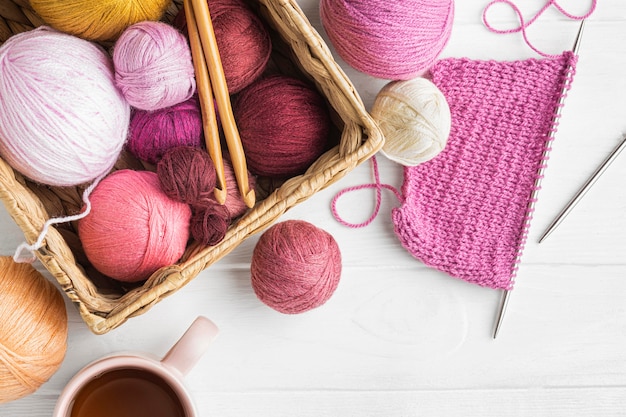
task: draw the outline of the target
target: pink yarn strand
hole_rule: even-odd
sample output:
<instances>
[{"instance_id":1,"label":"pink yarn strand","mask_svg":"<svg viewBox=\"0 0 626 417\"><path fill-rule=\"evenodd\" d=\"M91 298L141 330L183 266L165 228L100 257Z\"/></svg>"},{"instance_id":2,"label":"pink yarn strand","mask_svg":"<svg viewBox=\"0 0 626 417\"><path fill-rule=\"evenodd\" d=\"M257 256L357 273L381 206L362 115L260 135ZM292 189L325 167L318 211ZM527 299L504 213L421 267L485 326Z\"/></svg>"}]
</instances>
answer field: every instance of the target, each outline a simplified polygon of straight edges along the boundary
<instances>
[{"instance_id":1,"label":"pink yarn strand","mask_svg":"<svg viewBox=\"0 0 626 417\"><path fill-rule=\"evenodd\" d=\"M559 54L549 54L540 50L531 43L528 37L527 32L528 27L532 25L546 10L553 6L562 14L568 18L574 20L582 20L588 18L595 10L597 4L597 0L591 0L591 5L587 13L580 15L575 15L568 12L555 0L549 0L531 19L526 22L520 9L512 0L493 0L483 9L482 19L486 28L492 32L499 34L504 34L521 32L525 42L531 49L543 57L556 58L560 56ZM498 29L494 27L488 22L487 13L492 6L500 3L510 6L517 16L520 22L520 26L510 29Z\"/></svg>"},{"instance_id":2,"label":"pink yarn strand","mask_svg":"<svg viewBox=\"0 0 626 417\"><path fill-rule=\"evenodd\" d=\"M394 187L390 185L381 183L377 161L376 157L374 155L371 159L372 168L374 176L374 183L360 185L346 188L337 193L332 200L331 205L331 210L334 217L339 223L345 226L353 228L359 228L367 226L372 223L377 216L379 212L382 200L382 189L386 189L392 191L398 200L402 202L402 197L399 191ZM364 189L375 189L376 193L376 198L374 210L368 219L360 223L352 223L343 219L339 213L337 207L337 202L341 196L349 192L360 190Z\"/></svg>"},{"instance_id":3,"label":"pink yarn strand","mask_svg":"<svg viewBox=\"0 0 626 417\"><path fill-rule=\"evenodd\" d=\"M21 243L17 248L13 256L13 260L18 263L33 263L36 259L34 252L43 246L43 242L51 226L58 224L80 220L88 215L91 210L91 203L89 199L90 195L98 184L103 179L108 175L108 171L95 179L83 192L82 199L85 205L83 210L79 214L48 219L44 224L40 233L37 239L34 243L30 244L26 242ZM31 256L21 256L24 251L30 252Z\"/></svg>"}]
</instances>

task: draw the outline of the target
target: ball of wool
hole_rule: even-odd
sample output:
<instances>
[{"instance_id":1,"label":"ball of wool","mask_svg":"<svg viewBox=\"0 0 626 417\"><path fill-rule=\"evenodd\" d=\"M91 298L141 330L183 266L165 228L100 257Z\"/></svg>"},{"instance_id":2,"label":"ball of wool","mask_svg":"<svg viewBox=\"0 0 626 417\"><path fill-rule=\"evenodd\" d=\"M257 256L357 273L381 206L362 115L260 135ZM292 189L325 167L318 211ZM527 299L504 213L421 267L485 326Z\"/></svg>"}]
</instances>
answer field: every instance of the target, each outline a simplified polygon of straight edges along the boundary
<instances>
[{"instance_id":1,"label":"ball of wool","mask_svg":"<svg viewBox=\"0 0 626 417\"><path fill-rule=\"evenodd\" d=\"M227 186L227 192L226 199L223 205L228 209L231 219L235 219L245 213L248 209L248 208L242 197L238 188L236 178L232 164L226 157L223 161L225 182ZM248 171L248 181L249 189L255 189L256 185L256 177ZM210 204L217 203L214 194L210 196Z\"/></svg>"},{"instance_id":2,"label":"ball of wool","mask_svg":"<svg viewBox=\"0 0 626 417\"><path fill-rule=\"evenodd\" d=\"M201 147L203 138L202 118L198 101L195 96L185 101L166 108L153 111L135 110L131 115L128 140L126 144L127 149L138 158L151 163L156 164L169 149L179 146L188 146Z\"/></svg>"},{"instance_id":3,"label":"ball of wool","mask_svg":"<svg viewBox=\"0 0 626 417\"><path fill-rule=\"evenodd\" d=\"M267 66L272 50L272 42L268 31L262 20L241 0L209 0L208 2L217 44L229 92L234 95L259 77ZM174 22L182 31L187 32L184 10L181 10Z\"/></svg>"},{"instance_id":4,"label":"ball of wool","mask_svg":"<svg viewBox=\"0 0 626 417\"><path fill-rule=\"evenodd\" d=\"M165 194L172 199L191 205L201 204L211 199L214 194L216 182L216 174L215 167L208 153L204 150L196 147L180 146L167 151L157 165L157 173L161 187Z\"/></svg>"},{"instance_id":5,"label":"ball of wool","mask_svg":"<svg viewBox=\"0 0 626 417\"><path fill-rule=\"evenodd\" d=\"M66 352L68 325L65 304L58 289L30 264L24 263L15 263L11 257L0 257L0 332L0 403L12 401L33 393L57 371L61 365Z\"/></svg>"},{"instance_id":6,"label":"ball of wool","mask_svg":"<svg viewBox=\"0 0 626 417\"><path fill-rule=\"evenodd\" d=\"M109 57L103 50L92 43L45 27L13 36L0 47L0 100L2 107L0 114L0 154L13 168L35 181L51 185L70 186L86 183L107 172L114 165L126 140L130 116L130 107L115 86L112 65Z\"/></svg>"},{"instance_id":7,"label":"ball of wool","mask_svg":"<svg viewBox=\"0 0 626 417\"><path fill-rule=\"evenodd\" d=\"M329 233L307 222L299 220L288 220L275 224L262 234L253 251L251 266L251 276L253 289L260 300L277 311L288 314L302 313L322 305L331 297L338 285L342 270L341 255L337 242Z\"/></svg>"},{"instance_id":8,"label":"ball of wool","mask_svg":"<svg viewBox=\"0 0 626 417\"><path fill-rule=\"evenodd\" d=\"M191 219L190 226L191 236L198 242L210 246L214 246L223 240L230 224L231 218L227 208L217 202L207 205L194 207L194 212Z\"/></svg>"},{"instance_id":9,"label":"ball of wool","mask_svg":"<svg viewBox=\"0 0 626 417\"><path fill-rule=\"evenodd\" d=\"M320 0L321 22L332 44L341 58L354 68L366 74L385 79L398 80L406 80L414 78L427 70L443 50L451 34L454 11L454 0L414 0L398 1L376 0Z\"/></svg>"},{"instance_id":10,"label":"ball of wool","mask_svg":"<svg viewBox=\"0 0 626 417\"><path fill-rule=\"evenodd\" d=\"M146 20L159 20L171 2L171 0L30 0L30 4L36 13L48 24L61 31L87 39L99 41L107 41L116 39L124 29L135 23Z\"/></svg>"},{"instance_id":11,"label":"ball of wool","mask_svg":"<svg viewBox=\"0 0 626 417\"><path fill-rule=\"evenodd\" d=\"M160 22L144 21L133 25L126 29L115 43L113 50L113 59L115 70L115 79L116 83L129 103L135 108L152 111L175 105L189 99L193 94L196 88L194 71L190 48L185 37L173 26Z\"/></svg>"},{"instance_id":12,"label":"ball of wool","mask_svg":"<svg viewBox=\"0 0 626 417\"><path fill-rule=\"evenodd\" d=\"M78 221L78 232L87 258L98 271L116 280L127 282L134 282L144 280L161 267L172 264L178 260L184 252L189 235L189 226L191 211L188 205L171 199L161 191L157 174L149 171L134 171L125 169L114 172L101 181L91 195L92 208L90 214Z\"/></svg>"},{"instance_id":13,"label":"ball of wool","mask_svg":"<svg viewBox=\"0 0 626 417\"><path fill-rule=\"evenodd\" d=\"M381 151L387 158L406 166L414 166L433 158L441 152L445 146L451 129L451 114L446 98L436 85L424 78L417 78L412 80L390 82L381 89L376 97L371 112L373 119L377 122L385 137L385 143Z\"/></svg>"},{"instance_id":14,"label":"ball of wool","mask_svg":"<svg viewBox=\"0 0 626 417\"><path fill-rule=\"evenodd\" d=\"M278 178L288 177L303 173L325 150L330 129L330 117L323 97L312 87L302 81L292 77L281 75L273 75L256 81L241 92L234 101L233 110L250 171L255 174Z\"/></svg>"}]
</instances>

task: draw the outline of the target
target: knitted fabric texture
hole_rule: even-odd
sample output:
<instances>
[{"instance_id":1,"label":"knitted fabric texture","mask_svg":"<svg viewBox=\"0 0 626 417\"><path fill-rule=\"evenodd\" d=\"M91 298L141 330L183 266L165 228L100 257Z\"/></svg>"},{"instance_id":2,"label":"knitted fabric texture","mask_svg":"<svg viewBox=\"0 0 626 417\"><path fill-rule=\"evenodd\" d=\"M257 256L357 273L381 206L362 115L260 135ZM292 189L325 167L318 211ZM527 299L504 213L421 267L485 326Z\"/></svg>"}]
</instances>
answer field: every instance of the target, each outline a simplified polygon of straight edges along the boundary
<instances>
[{"instance_id":1,"label":"knitted fabric texture","mask_svg":"<svg viewBox=\"0 0 626 417\"><path fill-rule=\"evenodd\" d=\"M527 236L540 177L546 162L553 132L556 128L560 100L571 83L577 58L572 52L566 52L556 58L523 60L508 62L461 59L444 59L437 62L431 70L433 80L447 99L451 110L452 126L447 146L435 159L414 167L405 167L402 191L404 198L400 207L393 210L392 217L396 233L403 246L415 257L425 264L472 283L496 289L512 289L524 244Z\"/></svg>"}]
</instances>

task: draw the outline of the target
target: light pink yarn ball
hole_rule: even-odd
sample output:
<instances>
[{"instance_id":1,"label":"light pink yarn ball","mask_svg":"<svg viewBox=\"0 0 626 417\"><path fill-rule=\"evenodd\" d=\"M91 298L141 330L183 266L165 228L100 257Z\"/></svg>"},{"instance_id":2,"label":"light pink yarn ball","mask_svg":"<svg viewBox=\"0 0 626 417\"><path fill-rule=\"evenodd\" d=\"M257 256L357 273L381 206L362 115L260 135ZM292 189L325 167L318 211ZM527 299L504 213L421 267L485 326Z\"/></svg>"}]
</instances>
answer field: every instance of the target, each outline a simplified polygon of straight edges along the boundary
<instances>
[{"instance_id":1,"label":"light pink yarn ball","mask_svg":"<svg viewBox=\"0 0 626 417\"><path fill-rule=\"evenodd\" d=\"M116 161L126 139L130 117L130 106L115 86L112 62L103 49L88 41L45 27L36 29L13 36L0 47L0 154L15 169L31 179L41 183L59 186L72 186L89 182L109 171Z\"/></svg>"},{"instance_id":2,"label":"light pink yarn ball","mask_svg":"<svg viewBox=\"0 0 626 417\"><path fill-rule=\"evenodd\" d=\"M152 111L172 106L189 99L193 94L196 88L193 64L190 49L185 37L175 27L161 22L145 21L133 25L125 30L115 44L113 50L113 60L115 68L115 77L116 83L130 104L137 109Z\"/></svg>"}]
</instances>

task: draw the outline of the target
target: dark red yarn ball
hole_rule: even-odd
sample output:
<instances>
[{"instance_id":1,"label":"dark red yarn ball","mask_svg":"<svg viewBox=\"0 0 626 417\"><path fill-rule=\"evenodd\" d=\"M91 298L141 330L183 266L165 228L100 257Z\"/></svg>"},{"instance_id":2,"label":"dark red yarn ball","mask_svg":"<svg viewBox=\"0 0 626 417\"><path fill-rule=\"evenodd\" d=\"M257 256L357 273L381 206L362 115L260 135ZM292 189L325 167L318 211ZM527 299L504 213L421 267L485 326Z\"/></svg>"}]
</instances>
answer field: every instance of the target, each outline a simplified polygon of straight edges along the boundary
<instances>
[{"instance_id":1,"label":"dark red yarn ball","mask_svg":"<svg viewBox=\"0 0 626 417\"><path fill-rule=\"evenodd\" d=\"M194 207L194 212L191 218L190 225L190 232L192 236L197 242L210 246L214 246L223 240L230 224L231 218L228 209L224 206L217 203L213 203L199 207Z\"/></svg>"},{"instance_id":2,"label":"dark red yarn ball","mask_svg":"<svg viewBox=\"0 0 626 417\"><path fill-rule=\"evenodd\" d=\"M138 158L151 163L156 164L166 151L177 146L201 146L203 137L202 120L199 104L196 97L192 97L191 99L173 106L155 111L134 110L130 121L129 134L126 146L129 151Z\"/></svg>"},{"instance_id":3,"label":"dark red yarn ball","mask_svg":"<svg viewBox=\"0 0 626 417\"><path fill-rule=\"evenodd\" d=\"M266 67L272 51L272 45L269 33L263 22L242 0L208 0L215 35L229 92L235 94L250 84L262 74ZM184 33L188 33L184 11L181 10L173 23Z\"/></svg>"},{"instance_id":4,"label":"dark red yarn ball","mask_svg":"<svg viewBox=\"0 0 626 417\"><path fill-rule=\"evenodd\" d=\"M295 78L282 75L273 75L256 81L241 92L233 101L233 110L250 170L253 174L277 178L289 177L303 173L325 150L330 129L330 117L325 101L318 91L308 84Z\"/></svg>"},{"instance_id":5,"label":"dark red yarn ball","mask_svg":"<svg viewBox=\"0 0 626 417\"><path fill-rule=\"evenodd\" d=\"M254 249L251 264L251 277L253 289L258 298L267 305L280 312L290 314L305 312L324 304L333 294L339 283L342 267L341 254L337 243L330 233L307 222L299 220L289 220L275 224L263 233Z\"/></svg>"},{"instance_id":6,"label":"dark red yarn ball","mask_svg":"<svg viewBox=\"0 0 626 417\"><path fill-rule=\"evenodd\" d=\"M192 205L201 204L211 199L216 185L216 173L214 165L208 153L200 148L185 146L180 146L168 150L157 164L157 173L162 189L167 196L174 200Z\"/></svg>"}]
</instances>

